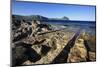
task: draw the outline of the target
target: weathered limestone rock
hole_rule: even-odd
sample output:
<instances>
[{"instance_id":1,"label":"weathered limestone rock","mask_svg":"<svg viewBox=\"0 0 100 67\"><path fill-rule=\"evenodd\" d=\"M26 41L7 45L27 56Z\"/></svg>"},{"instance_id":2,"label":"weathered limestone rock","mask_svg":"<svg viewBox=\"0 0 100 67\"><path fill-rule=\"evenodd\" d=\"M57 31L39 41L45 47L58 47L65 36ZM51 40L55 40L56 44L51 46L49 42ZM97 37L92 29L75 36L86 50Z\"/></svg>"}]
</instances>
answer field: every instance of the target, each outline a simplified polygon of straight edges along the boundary
<instances>
[{"instance_id":1,"label":"weathered limestone rock","mask_svg":"<svg viewBox=\"0 0 100 67\"><path fill-rule=\"evenodd\" d=\"M72 47L68 56L67 62L81 62L86 61L87 55L87 51L84 45L84 40L83 39L79 39L75 42L75 46L74 44L73 49Z\"/></svg>"},{"instance_id":2,"label":"weathered limestone rock","mask_svg":"<svg viewBox=\"0 0 100 67\"><path fill-rule=\"evenodd\" d=\"M60 29L55 26L53 29L51 26L52 25L46 24L41 24L40 21L34 20L30 22L32 23L28 23L28 21L23 21L19 20L21 21L17 21L13 24L12 35L12 45L13 61L14 65L23 65L40 64L49 64L54 62L55 64L55 59L56 57L59 58L58 56L60 55L60 58L60 60L57 59L56 61L65 62L65 63L70 62L78 62L87 61L87 58L89 58L90 61L94 61L96 59L95 52L89 50L88 48L88 51L85 44L88 44L87 42L90 40L89 37L91 36L87 35L89 34L83 33L82 37L81 37L77 39L76 38L78 35L75 36L75 35L79 28L74 28L76 29L70 28L71 29L62 26L60 27L65 29ZM94 41L93 43L95 43L95 41L94 42L95 37L94 36L93 40L91 40L91 42ZM70 44L74 45L73 47L72 45L72 49ZM56 30L54 29L56 27L57 29ZM94 46L93 49L95 49ZM65 57L63 58L61 58L61 57ZM90 44L91 44L90 42L89 45ZM88 53L88 57L87 56ZM19 23L16 23L17 22Z\"/></svg>"},{"instance_id":3,"label":"weathered limestone rock","mask_svg":"<svg viewBox=\"0 0 100 67\"><path fill-rule=\"evenodd\" d=\"M48 38L46 41L49 41L47 43L49 44L45 46L47 46L51 47L50 50L45 54L47 55L42 55L42 58L38 61L32 64L48 64L52 62L56 57L58 54L59 56L59 54L63 49L66 45L66 44L70 39L71 38L74 36L71 36L75 34L72 32L70 32L71 35L68 36L69 33L63 31L58 31L60 32L49 33L44 36L47 36L48 35L47 39ZM57 34L58 33L60 34ZM48 49L49 49L49 48L48 47ZM46 51L47 51L47 50L46 49ZM43 52L44 52L44 51L43 50ZM43 54L43 53L42 52L42 54Z\"/></svg>"},{"instance_id":4,"label":"weathered limestone rock","mask_svg":"<svg viewBox=\"0 0 100 67\"><path fill-rule=\"evenodd\" d=\"M96 61L96 53L94 52L89 52L89 57L90 61Z\"/></svg>"}]
</instances>

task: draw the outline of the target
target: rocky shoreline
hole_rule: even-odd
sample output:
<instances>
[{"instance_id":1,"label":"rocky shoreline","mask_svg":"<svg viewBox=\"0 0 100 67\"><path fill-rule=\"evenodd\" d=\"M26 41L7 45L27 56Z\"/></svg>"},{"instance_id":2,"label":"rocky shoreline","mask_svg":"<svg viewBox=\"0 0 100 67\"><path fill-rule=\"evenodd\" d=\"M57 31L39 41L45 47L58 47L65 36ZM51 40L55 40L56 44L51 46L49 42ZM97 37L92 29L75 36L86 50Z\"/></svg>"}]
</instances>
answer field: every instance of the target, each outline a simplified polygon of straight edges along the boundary
<instances>
[{"instance_id":1,"label":"rocky shoreline","mask_svg":"<svg viewBox=\"0 0 100 67\"><path fill-rule=\"evenodd\" d=\"M95 52L96 54L95 43L95 36L94 39L88 39L92 37L85 33L83 34L82 32L82 34L78 32L79 28L74 28L74 31L67 28L62 29L58 30L56 30L51 26L53 25L47 24L43 24L39 21L35 20L33 20L30 22L23 20L16 20L16 18L13 18L12 25L12 36L11 34L12 42L11 46L12 48L12 64L13 66L26 65L42 64L63 63L67 63L78 62L95 61L96 59ZM78 33L77 35L77 31ZM91 45L88 45L89 44ZM94 46L91 46L92 45Z\"/></svg>"}]
</instances>

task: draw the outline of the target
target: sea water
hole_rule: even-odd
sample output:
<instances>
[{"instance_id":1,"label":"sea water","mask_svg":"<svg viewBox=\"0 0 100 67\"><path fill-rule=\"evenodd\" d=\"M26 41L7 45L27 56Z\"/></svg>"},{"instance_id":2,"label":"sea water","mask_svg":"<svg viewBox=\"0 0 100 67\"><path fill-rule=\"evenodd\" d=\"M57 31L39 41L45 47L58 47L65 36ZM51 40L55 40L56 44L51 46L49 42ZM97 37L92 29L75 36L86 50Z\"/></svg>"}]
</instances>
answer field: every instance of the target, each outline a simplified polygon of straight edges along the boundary
<instances>
[{"instance_id":1,"label":"sea water","mask_svg":"<svg viewBox=\"0 0 100 67\"><path fill-rule=\"evenodd\" d=\"M72 29L77 28L78 28L82 30L82 32L86 32L92 35L95 35L96 33L96 21L68 21L60 22L56 21L58 22L46 22L44 23L50 24L55 26L55 29L68 28L74 28Z\"/></svg>"}]
</instances>

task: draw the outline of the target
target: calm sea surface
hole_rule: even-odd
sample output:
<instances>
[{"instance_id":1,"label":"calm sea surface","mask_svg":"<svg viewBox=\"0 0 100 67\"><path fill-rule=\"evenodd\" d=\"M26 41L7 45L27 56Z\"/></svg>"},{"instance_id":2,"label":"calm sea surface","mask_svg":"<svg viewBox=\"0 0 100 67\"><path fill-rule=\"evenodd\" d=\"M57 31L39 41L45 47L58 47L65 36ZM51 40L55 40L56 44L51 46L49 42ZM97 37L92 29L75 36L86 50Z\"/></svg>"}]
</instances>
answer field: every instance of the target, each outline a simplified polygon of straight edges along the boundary
<instances>
[{"instance_id":1,"label":"calm sea surface","mask_svg":"<svg viewBox=\"0 0 100 67\"><path fill-rule=\"evenodd\" d=\"M96 22L94 21L70 21L66 22L46 22L44 23L55 25L60 25L57 27L61 26L65 26L67 29L67 27L71 27L76 28L77 27L81 29L83 29L81 30L89 33L89 34L94 35L96 32Z\"/></svg>"}]
</instances>

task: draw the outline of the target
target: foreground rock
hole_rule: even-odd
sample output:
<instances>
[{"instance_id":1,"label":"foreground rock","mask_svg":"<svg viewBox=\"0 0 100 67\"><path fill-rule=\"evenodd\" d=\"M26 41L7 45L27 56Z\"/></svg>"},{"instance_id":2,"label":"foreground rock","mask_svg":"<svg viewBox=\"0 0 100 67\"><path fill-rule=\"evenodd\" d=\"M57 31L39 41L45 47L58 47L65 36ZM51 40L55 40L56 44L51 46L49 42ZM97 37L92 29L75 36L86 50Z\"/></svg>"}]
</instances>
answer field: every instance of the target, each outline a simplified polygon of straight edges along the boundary
<instances>
[{"instance_id":1,"label":"foreground rock","mask_svg":"<svg viewBox=\"0 0 100 67\"><path fill-rule=\"evenodd\" d=\"M94 52L89 52L89 57L90 61L96 61L96 53Z\"/></svg>"},{"instance_id":2,"label":"foreground rock","mask_svg":"<svg viewBox=\"0 0 100 67\"><path fill-rule=\"evenodd\" d=\"M65 28L63 29L55 29L57 30L53 29L58 27L52 27L51 25L47 24L41 24L41 22L36 20L31 21L19 20L13 19L12 28L12 58L13 56L12 61L14 66L24 65L41 64L46 64L55 63L60 62L58 63L77 62L81 62L89 60L90 61L94 61L96 58L95 54L94 47L90 50L91 47L87 47L88 43L89 45L91 44L89 40L87 39L88 37L86 35L83 35L78 38L77 39L78 34L76 37L76 31L77 33L79 29L77 28L73 28L69 29L62 26L61 28ZM92 39L91 42L95 43L94 39ZM85 36L85 39L84 37ZM89 41L89 44L88 42Z\"/></svg>"},{"instance_id":3,"label":"foreground rock","mask_svg":"<svg viewBox=\"0 0 100 67\"><path fill-rule=\"evenodd\" d=\"M95 40L95 35L90 35L89 33L83 32L82 32L76 41L74 46L73 47L70 51L67 61L68 62L84 62L89 61L87 62L91 61L95 61L96 59L96 47L95 49L96 43L95 42L96 38Z\"/></svg>"},{"instance_id":4,"label":"foreground rock","mask_svg":"<svg viewBox=\"0 0 100 67\"><path fill-rule=\"evenodd\" d=\"M87 56L87 51L85 46L84 45L84 40L82 39L78 39L75 43L75 44L72 49L71 49L68 57L67 62L83 62L84 61L85 63Z\"/></svg>"},{"instance_id":5,"label":"foreground rock","mask_svg":"<svg viewBox=\"0 0 100 67\"><path fill-rule=\"evenodd\" d=\"M47 44L42 44L50 47L51 47L49 52L48 53L43 55L43 53L40 54L42 54L42 58L38 61L32 64L48 64L53 62L53 61L59 54L67 44L66 44L74 35L73 31L72 33L71 31L69 35L69 32L61 31L57 32L53 33L47 35L49 35L48 39L46 39L47 41L46 40ZM45 49L48 47L43 48ZM59 33L58 35L56 34ZM45 51L47 51L46 49ZM72 37L72 35L73 35L73 36Z\"/></svg>"},{"instance_id":6,"label":"foreground rock","mask_svg":"<svg viewBox=\"0 0 100 67\"><path fill-rule=\"evenodd\" d=\"M24 64L22 63L28 60L33 61L31 62L35 62L41 58L41 57L35 50L30 47L33 45L29 44L28 44L21 42L18 43L14 45L16 46L12 49L12 55L13 59L12 57L13 63L11 64L15 65L19 65Z\"/></svg>"}]
</instances>

